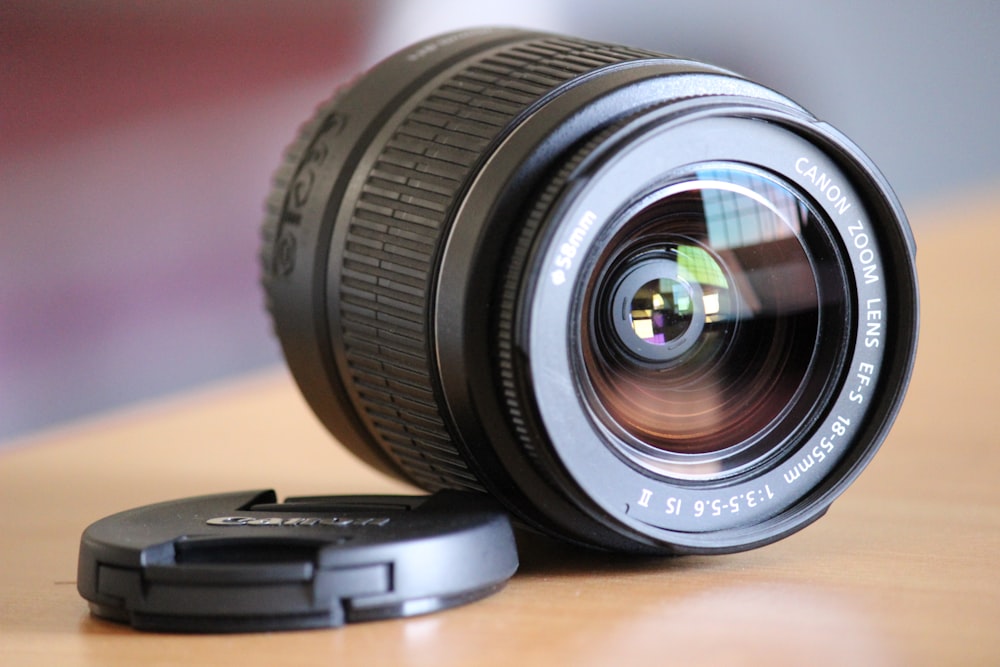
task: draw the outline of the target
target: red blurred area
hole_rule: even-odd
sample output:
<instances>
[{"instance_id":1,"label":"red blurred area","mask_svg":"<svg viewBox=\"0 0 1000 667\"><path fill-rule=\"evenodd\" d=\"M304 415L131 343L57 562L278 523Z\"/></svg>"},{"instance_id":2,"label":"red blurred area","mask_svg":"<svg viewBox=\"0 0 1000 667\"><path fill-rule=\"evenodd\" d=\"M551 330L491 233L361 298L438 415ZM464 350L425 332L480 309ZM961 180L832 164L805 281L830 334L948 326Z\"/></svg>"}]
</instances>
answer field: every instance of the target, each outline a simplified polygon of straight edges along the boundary
<instances>
[{"instance_id":1,"label":"red blurred area","mask_svg":"<svg viewBox=\"0 0 1000 667\"><path fill-rule=\"evenodd\" d=\"M8 0L0 4L0 326L0 438L276 361L279 353L270 335L257 282L256 256L262 204L282 150L317 103L358 67L371 23L369 2L170 1L150 3L117 1L71 2Z\"/></svg>"},{"instance_id":2,"label":"red blurred area","mask_svg":"<svg viewBox=\"0 0 1000 667\"><path fill-rule=\"evenodd\" d=\"M7 0L0 7L0 89L3 93L0 121L4 155L38 148L140 115L225 100L300 79L329 74L331 66L352 62L366 33L368 15L362 2L191 1L131 2L71 2Z\"/></svg>"}]
</instances>

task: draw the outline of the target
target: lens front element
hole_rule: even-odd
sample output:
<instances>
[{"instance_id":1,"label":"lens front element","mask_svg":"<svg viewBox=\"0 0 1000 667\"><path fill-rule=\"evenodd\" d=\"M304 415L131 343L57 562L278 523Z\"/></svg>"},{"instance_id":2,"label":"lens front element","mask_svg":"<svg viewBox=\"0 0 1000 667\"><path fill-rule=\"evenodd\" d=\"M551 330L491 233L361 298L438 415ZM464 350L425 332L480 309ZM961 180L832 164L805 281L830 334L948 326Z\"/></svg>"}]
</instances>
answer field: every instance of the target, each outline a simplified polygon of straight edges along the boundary
<instances>
[{"instance_id":1,"label":"lens front element","mask_svg":"<svg viewBox=\"0 0 1000 667\"><path fill-rule=\"evenodd\" d=\"M837 339L825 339L821 326L826 318L836 322L846 298L844 281L824 281L820 263L836 254L830 251L812 206L791 186L763 172L730 164L696 169L650 195L624 213L595 263L582 322L582 381L594 415L628 456L663 473L685 477L730 473L769 453L802 422L823 391L830 366L840 355Z\"/></svg>"}]
</instances>

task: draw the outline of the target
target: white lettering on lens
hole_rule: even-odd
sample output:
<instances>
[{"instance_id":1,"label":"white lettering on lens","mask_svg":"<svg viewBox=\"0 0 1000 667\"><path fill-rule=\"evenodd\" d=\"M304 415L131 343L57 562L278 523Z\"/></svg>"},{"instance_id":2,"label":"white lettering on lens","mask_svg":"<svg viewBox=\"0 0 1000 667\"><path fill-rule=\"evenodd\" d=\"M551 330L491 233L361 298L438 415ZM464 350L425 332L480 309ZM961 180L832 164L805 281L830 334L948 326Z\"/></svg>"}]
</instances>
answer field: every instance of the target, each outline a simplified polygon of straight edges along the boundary
<instances>
[{"instance_id":1,"label":"white lettering on lens","mask_svg":"<svg viewBox=\"0 0 1000 667\"><path fill-rule=\"evenodd\" d=\"M725 513L736 514L741 511L741 505L749 509L753 509L762 503L775 497L774 493L766 483L762 488L748 490L744 493L737 494L730 496L728 500L720 498L695 500L692 505L690 516L697 519L707 515L718 517ZM677 507L680 512L680 501L678 500Z\"/></svg>"},{"instance_id":2,"label":"white lettering on lens","mask_svg":"<svg viewBox=\"0 0 1000 667\"><path fill-rule=\"evenodd\" d=\"M564 272L572 267L573 262L589 231L598 218L595 212L588 210L582 216L565 241L559 246L558 253L554 261L556 268L551 274L551 281L557 286L563 284L566 278Z\"/></svg>"},{"instance_id":3,"label":"white lettering on lens","mask_svg":"<svg viewBox=\"0 0 1000 667\"><path fill-rule=\"evenodd\" d=\"M829 175L822 171L806 157L799 157L794 164L795 171L809 181L833 207L842 216L852 207L841 187L837 185ZM847 227L859 260L865 284L872 284L880 280L875 250L870 247L871 240L862 223L859 219L857 222Z\"/></svg>"},{"instance_id":4,"label":"white lettering on lens","mask_svg":"<svg viewBox=\"0 0 1000 667\"><path fill-rule=\"evenodd\" d=\"M854 247L859 251L858 258L862 266L862 272L864 275L865 284L871 284L880 280L878 265L875 262L875 252L869 247L870 243L870 239L862 223L859 219L855 224L848 226L848 232L852 239Z\"/></svg>"},{"instance_id":5,"label":"white lettering on lens","mask_svg":"<svg viewBox=\"0 0 1000 667\"><path fill-rule=\"evenodd\" d=\"M871 298L866 301L866 321L865 344L866 348L876 348L880 346L881 327L882 327L883 312L880 306L881 298Z\"/></svg>"},{"instance_id":6,"label":"white lettering on lens","mask_svg":"<svg viewBox=\"0 0 1000 667\"><path fill-rule=\"evenodd\" d=\"M793 466L784 473L785 483L792 484L815 465L824 461L828 454L832 453L835 448L835 441L846 436L852 419L841 415L836 417L830 424L830 434L821 438L819 445L815 447Z\"/></svg>"},{"instance_id":7,"label":"white lettering on lens","mask_svg":"<svg viewBox=\"0 0 1000 667\"><path fill-rule=\"evenodd\" d=\"M865 397L865 393L871 384L875 370L875 366L871 363L861 362L855 375L857 382L856 388L851 391L849 395L850 400L858 404L863 404Z\"/></svg>"},{"instance_id":8,"label":"white lettering on lens","mask_svg":"<svg viewBox=\"0 0 1000 667\"><path fill-rule=\"evenodd\" d=\"M833 206L842 216L851 206L841 189L826 173L821 171L805 157L799 157L794 164L796 172L808 179Z\"/></svg>"}]
</instances>

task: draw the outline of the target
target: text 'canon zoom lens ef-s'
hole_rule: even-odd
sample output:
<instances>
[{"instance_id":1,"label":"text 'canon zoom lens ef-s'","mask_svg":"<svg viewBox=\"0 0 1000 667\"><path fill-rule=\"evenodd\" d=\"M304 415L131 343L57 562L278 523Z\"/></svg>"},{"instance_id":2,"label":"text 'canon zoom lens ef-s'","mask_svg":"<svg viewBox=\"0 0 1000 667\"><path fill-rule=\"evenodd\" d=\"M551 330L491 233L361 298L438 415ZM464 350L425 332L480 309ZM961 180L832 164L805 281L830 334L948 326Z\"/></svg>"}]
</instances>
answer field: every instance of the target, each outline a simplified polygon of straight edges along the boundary
<instances>
[{"instance_id":1,"label":"text 'canon zoom lens ef-s'","mask_svg":"<svg viewBox=\"0 0 1000 667\"><path fill-rule=\"evenodd\" d=\"M450 34L417 44L383 62L337 94L305 125L279 173L264 227L263 278L274 323L292 373L313 410L341 443L374 467L429 489L476 489L496 496L523 524L574 543L615 550L652 553L718 553L747 549L780 539L816 519L872 458L900 406L914 359L918 318L913 241L900 205L876 167L850 140L780 94L714 66L641 50L519 30L483 29Z\"/></svg>"}]
</instances>

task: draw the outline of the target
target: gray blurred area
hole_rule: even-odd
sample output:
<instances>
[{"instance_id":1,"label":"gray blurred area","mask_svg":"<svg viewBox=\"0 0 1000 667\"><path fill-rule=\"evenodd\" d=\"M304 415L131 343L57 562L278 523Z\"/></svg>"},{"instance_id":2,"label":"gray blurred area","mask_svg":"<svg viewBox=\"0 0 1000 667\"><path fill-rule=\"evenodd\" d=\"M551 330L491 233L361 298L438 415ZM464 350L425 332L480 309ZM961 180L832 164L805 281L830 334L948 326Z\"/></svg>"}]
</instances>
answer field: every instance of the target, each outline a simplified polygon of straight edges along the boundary
<instances>
[{"instance_id":1,"label":"gray blurred area","mask_svg":"<svg viewBox=\"0 0 1000 667\"><path fill-rule=\"evenodd\" d=\"M587 37L633 45L702 60L726 67L786 94L851 137L877 162L908 207L951 190L998 184L1000 140L1000 2L989 0L938 2L927 0L844 0L837 2L770 0L703 0L687 2L656 2L645 0L526 2L444 2L385 2L381 29L380 56L407 40L407 35L430 35L444 26L459 26L471 23L518 23L521 15L532 24Z\"/></svg>"},{"instance_id":2,"label":"gray blurred area","mask_svg":"<svg viewBox=\"0 0 1000 667\"><path fill-rule=\"evenodd\" d=\"M950 2L857 1L832 3L722 0L693 2L522 0L491 1L267 2L263 0L63 3L52 0L9 0L0 6L0 354L0 441L115 408L281 363L258 290L256 259L261 208L282 149L317 103L364 66L421 37L469 25L498 24L548 29L699 58L736 70L792 97L854 138L883 169L909 210L975 191L994 191L1000 184L1000 128L1000 1Z\"/></svg>"}]
</instances>

